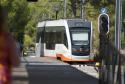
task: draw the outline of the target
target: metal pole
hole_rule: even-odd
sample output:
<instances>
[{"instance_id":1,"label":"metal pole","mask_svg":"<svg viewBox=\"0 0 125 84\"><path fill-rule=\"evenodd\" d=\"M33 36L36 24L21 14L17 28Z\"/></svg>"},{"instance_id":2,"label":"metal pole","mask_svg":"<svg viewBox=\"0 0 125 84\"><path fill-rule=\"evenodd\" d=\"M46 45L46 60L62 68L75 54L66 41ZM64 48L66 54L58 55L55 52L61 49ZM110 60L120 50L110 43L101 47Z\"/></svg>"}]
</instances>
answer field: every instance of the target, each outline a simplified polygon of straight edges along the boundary
<instances>
[{"instance_id":1,"label":"metal pole","mask_svg":"<svg viewBox=\"0 0 125 84\"><path fill-rule=\"evenodd\" d=\"M82 20L83 18L83 0L81 0L80 3L80 16Z\"/></svg>"},{"instance_id":2,"label":"metal pole","mask_svg":"<svg viewBox=\"0 0 125 84\"><path fill-rule=\"evenodd\" d=\"M116 0L116 9L115 7L116 11L115 9L116 13L115 26L115 45L118 50L120 49L121 42L120 44L121 40L120 41L121 33L121 0Z\"/></svg>"},{"instance_id":3,"label":"metal pole","mask_svg":"<svg viewBox=\"0 0 125 84\"><path fill-rule=\"evenodd\" d=\"M67 10L66 12L67 7L67 3L66 5L67 1L68 0L64 0L64 18L68 17L66 15L66 14Z\"/></svg>"},{"instance_id":4,"label":"metal pole","mask_svg":"<svg viewBox=\"0 0 125 84\"><path fill-rule=\"evenodd\" d=\"M121 48L121 28L122 26L121 26L121 22L122 20L121 20L121 0L116 0L116 8L115 8L115 11L116 13L115 14L116 14L116 19L115 19L115 47L118 49L118 52L120 49ZM117 84L118 81L120 81L121 79L120 80L116 80L121 77L118 77L119 69L121 69L121 56L120 55L117 55L117 60L116 60L115 74L114 74L114 84ZM121 71L121 70L120 71ZM120 72L121 73L121 72Z\"/></svg>"},{"instance_id":5,"label":"metal pole","mask_svg":"<svg viewBox=\"0 0 125 84\"><path fill-rule=\"evenodd\" d=\"M125 79L124 75L125 75L123 63L121 65L121 84L125 84ZM123 3L122 5L123 0L121 0L121 5L120 3L121 7L121 28L123 28L122 23L123 23L122 16L123 12L122 14L123 7L122 9Z\"/></svg>"}]
</instances>

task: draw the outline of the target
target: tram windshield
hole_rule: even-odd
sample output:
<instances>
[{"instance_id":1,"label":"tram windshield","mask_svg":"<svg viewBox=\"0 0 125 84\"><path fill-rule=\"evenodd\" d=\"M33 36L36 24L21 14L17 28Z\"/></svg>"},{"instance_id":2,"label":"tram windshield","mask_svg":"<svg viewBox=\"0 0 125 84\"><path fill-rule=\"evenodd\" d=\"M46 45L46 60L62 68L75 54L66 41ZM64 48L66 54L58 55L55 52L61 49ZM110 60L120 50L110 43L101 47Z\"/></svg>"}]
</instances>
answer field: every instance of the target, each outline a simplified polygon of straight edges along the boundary
<instances>
[{"instance_id":1,"label":"tram windshield","mask_svg":"<svg viewBox=\"0 0 125 84\"><path fill-rule=\"evenodd\" d=\"M71 36L72 44L75 45L89 45L89 32L90 31L81 29L75 30L77 29L71 29L70 32L71 32Z\"/></svg>"}]
</instances>

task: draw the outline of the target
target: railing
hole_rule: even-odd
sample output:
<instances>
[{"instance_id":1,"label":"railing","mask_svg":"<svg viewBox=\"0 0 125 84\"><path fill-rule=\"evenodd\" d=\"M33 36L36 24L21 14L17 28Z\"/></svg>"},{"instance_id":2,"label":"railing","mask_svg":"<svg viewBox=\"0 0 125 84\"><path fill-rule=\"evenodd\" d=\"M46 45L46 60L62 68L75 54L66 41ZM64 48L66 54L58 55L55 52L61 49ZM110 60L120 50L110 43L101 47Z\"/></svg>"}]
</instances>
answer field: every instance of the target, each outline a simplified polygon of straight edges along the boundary
<instances>
[{"instance_id":1,"label":"railing","mask_svg":"<svg viewBox=\"0 0 125 84\"><path fill-rule=\"evenodd\" d=\"M100 38L100 44L99 55L100 59L99 60L100 64L99 69L99 84L124 84L125 82L125 72L124 74L125 70L125 56L122 54L121 54L120 50L119 50L116 48L115 47L109 40L109 39L108 35L102 34L101 34L99 38Z\"/></svg>"}]
</instances>

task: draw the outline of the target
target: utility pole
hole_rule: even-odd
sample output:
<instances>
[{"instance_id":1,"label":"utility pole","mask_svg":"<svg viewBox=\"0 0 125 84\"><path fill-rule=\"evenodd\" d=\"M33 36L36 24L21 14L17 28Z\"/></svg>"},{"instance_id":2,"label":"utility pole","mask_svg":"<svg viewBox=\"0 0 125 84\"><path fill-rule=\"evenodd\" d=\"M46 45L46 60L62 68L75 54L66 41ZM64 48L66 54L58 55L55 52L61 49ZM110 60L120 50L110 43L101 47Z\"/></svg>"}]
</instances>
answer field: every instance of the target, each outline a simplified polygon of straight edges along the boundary
<instances>
[{"instance_id":1,"label":"utility pole","mask_svg":"<svg viewBox=\"0 0 125 84\"><path fill-rule=\"evenodd\" d=\"M116 0L116 6L115 10L116 14L115 12L116 16L115 23L115 46L118 50L119 51L120 51L121 45L121 35L122 21L122 9L121 11L122 6L121 1L123 0ZM117 58L114 59L117 59L116 64L119 66L117 67L116 65L115 70L116 73L114 75L114 82L113 80L114 84L118 84L116 83L121 82L120 84L124 84L123 80L124 82L124 77L122 77L123 73L122 72L121 57L120 55L117 55ZM117 74L120 73L120 75ZM119 77L119 81L118 79Z\"/></svg>"},{"instance_id":2,"label":"utility pole","mask_svg":"<svg viewBox=\"0 0 125 84\"><path fill-rule=\"evenodd\" d=\"M81 0L80 3L80 18L83 19L83 6L84 0Z\"/></svg>"},{"instance_id":3,"label":"utility pole","mask_svg":"<svg viewBox=\"0 0 125 84\"><path fill-rule=\"evenodd\" d=\"M67 8L67 0L64 0L64 18L68 17L66 16L67 12L66 10Z\"/></svg>"},{"instance_id":4,"label":"utility pole","mask_svg":"<svg viewBox=\"0 0 125 84\"><path fill-rule=\"evenodd\" d=\"M114 14L116 14L115 27L115 45L118 50L119 50L121 46L120 47L121 43L121 38L120 40L121 34L121 26L122 28L121 21L122 23L121 16L121 0L116 0L116 9L115 7L116 11L115 9L116 13Z\"/></svg>"}]
</instances>

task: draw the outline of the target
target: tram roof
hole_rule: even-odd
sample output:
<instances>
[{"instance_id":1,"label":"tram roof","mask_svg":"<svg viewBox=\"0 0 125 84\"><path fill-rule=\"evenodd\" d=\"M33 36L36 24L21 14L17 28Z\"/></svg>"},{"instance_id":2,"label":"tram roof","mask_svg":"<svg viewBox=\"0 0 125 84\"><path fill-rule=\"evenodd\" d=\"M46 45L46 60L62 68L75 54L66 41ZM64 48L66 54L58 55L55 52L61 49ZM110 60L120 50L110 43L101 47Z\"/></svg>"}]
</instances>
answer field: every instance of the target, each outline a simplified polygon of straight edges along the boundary
<instances>
[{"instance_id":1,"label":"tram roof","mask_svg":"<svg viewBox=\"0 0 125 84\"><path fill-rule=\"evenodd\" d=\"M80 21L84 22L88 22L90 21L85 21L82 19L61 19L57 20L51 20L39 22L37 26L38 27L51 26L62 26L66 25L67 22L78 22L78 21L82 22Z\"/></svg>"}]
</instances>

